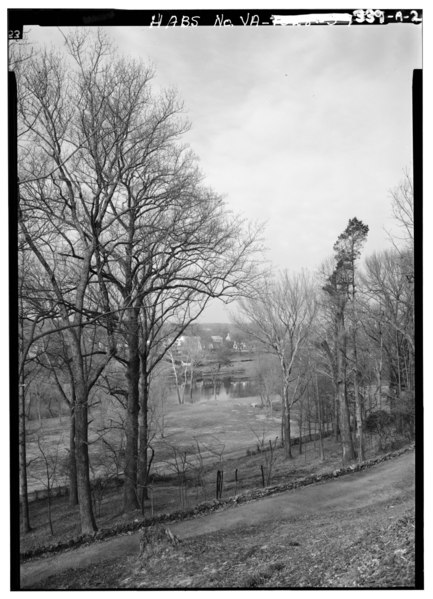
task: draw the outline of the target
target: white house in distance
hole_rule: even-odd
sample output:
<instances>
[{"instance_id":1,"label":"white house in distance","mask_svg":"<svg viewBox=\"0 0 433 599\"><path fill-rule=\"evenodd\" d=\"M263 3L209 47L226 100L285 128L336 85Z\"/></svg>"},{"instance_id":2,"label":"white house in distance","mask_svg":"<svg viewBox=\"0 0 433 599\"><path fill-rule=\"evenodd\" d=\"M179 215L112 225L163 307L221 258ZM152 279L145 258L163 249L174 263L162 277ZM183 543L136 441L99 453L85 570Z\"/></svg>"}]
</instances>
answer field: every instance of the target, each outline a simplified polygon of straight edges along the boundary
<instances>
[{"instance_id":1,"label":"white house in distance","mask_svg":"<svg viewBox=\"0 0 433 599\"><path fill-rule=\"evenodd\" d=\"M203 350L202 345L200 337L196 336L192 336L182 335L177 339L175 344L178 349L188 351L193 351L198 352Z\"/></svg>"}]
</instances>

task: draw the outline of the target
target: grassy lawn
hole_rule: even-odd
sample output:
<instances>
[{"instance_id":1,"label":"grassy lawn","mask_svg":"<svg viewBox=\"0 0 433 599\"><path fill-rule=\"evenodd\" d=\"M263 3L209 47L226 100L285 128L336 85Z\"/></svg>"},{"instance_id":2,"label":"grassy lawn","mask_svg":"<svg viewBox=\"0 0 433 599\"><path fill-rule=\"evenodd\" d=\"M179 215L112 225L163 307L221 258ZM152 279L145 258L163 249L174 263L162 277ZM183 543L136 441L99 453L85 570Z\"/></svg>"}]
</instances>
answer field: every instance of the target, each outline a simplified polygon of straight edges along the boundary
<instances>
[{"instance_id":1,"label":"grassy lawn","mask_svg":"<svg viewBox=\"0 0 433 599\"><path fill-rule=\"evenodd\" d=\"M197 440L206 460L215 461L215 455L227 457L234 453L244 453L250 448L254 448L258 437L269 439L280 435L280 402L276 401L272 417L265 410L254 407L250 404L261 402L256 397L213 399L208 399L193 403L178 404L174 393L164 403L164 427L156 429L155 425L151 423L151 430L155 430L152 442L156 452L153 467L156 472L168 472L173 469L167 463L172 457L172 447L185 448L189 451L191 447L197 448ZM28 426L27 455L29 466L28 486L30 491L44 488L45 480L45 472L37 442L38 436L45 451L52 455L58 452L57 476L54 486L67 484L66 474L67 450L69 442L69 421L67 416L31 421ZM101 441L102 435L115 449L122 445L122 432L119 426L121 413L115 401L105 398L103 403L93 408L90 414L89 441L89 452L94 475L101 476L114 473L113 456L107 445ZM294 432L297 426L293 422Z\"/></svg>"}]
</instances>

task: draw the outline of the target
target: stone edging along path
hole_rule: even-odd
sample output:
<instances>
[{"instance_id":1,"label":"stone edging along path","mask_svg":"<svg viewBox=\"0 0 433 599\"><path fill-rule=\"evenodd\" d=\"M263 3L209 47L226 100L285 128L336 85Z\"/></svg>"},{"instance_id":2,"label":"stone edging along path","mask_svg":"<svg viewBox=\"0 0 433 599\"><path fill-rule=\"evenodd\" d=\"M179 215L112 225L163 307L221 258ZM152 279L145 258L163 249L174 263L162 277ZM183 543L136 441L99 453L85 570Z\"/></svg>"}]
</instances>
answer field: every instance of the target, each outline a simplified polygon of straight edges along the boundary
<instances>
[{"instance_id":1,"label":"stone edging along path","mask_svg":"<svg viewBox=\"0 0 433 599\"><path fill-rule=\"evenodd\" d=\"M34 558L56 553L86 545L122 534L128 534L153 525L184 520L214 512L222 508L232 507L247 502L330 479L334 479L352 473L367 469L380 463L397 457L414 449L416 445L412 444L403 448L365 461L361 463L339 468L325 473L307 476L288 483L282 483L261 489L254 489L243 494L223 499L203 502L190 509L178 511L140 520L135 520L131 522L118 524L108 529L101 529L92 535L81 535L68 540L40 547L20 554L21 561L29 560Z\"/></svg>"}]
</instances>

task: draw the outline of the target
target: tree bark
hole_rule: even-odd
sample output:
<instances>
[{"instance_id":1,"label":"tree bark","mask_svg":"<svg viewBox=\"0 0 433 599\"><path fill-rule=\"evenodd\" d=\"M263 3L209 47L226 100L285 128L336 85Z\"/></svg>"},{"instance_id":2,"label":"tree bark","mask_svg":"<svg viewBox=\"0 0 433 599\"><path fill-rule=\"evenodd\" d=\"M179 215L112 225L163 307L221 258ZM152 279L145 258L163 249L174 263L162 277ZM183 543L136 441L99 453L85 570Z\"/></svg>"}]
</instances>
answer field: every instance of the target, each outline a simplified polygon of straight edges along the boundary
<instances>
[{"instance_id":1,"label":"tree bark","mask_svg":"<svg viewBox=\"0 0 433 599\"><path fill-rule=\"evenodd\" d=\"M284 393L282 397L281 416L281 447L285 447L285 410Z\"/></svg>"},{"instance_id":2,"label":"tree bark","mask_svg":"<svg viewBox=\"0 0 433 599\"><path fill-rule=\"evenodd\" d=\"M93 508L90 479L88 443L88 400L89 392L85 375L84 358L81 352L80 341L82 333L81 326L76 329L67 329L69 352L71 359L71 371L75 385L74 387L75 399L74 419L75 427L75 459L76 465L78 498L81 526L81 533L86 534L93 534L97 529Z\"/></svg>"},{"instance_id":3,"label":"tree bark","mask_svg":"<svg viewBox=\"0 0 433 599\"><path fill-rule=\"evenodd\" d=\"M78 504L78 495L77 474L76 455L75 438L76 434L75 419L75 401L72 401L70 407L70 423L69 466L69 505L74 506Z\"/></svg>"},{"instance_id":4,"label":"tree bark","mask_svg":"<svg viewBox=\"0 0 433 599\"><path fill-rule=\"evenodd\" d=\"M357 453L358 461L360 462L364 461L365 457L364 449L363 426L363 420L361 400L359 390L357 366L357 360L355 357L354 391L355 399L356 421L356 427Z\"/></svg>"},{"instance_id":5,"label":"tree bark","mask_svg":"<svg viewBox=\"0 0 433 599\"><path fill-rule=\"evenodd\" d=\"M321 346L324 350L328 358L329 363L332 375L332 380L334 388L333 422L332 423L335 442L338 442L339 438L339 409L338 386L338 370L337 365L338 343L338 335L337 330L335 327L334 336L334 347L332 352L327 341L326 340L322 341Z\"/></svg>"},{"instance_id":6,"label":"tree bark","mask_svg":"<svg viewBox=\"0 0 433 599\"><path fill-rule=\"evenodd\" d=\"M177 395L179 405L183 405L183 398L180 393L180 386L179 379L177 371L174 357L172 352L170 351L168 355L169 355L171 361L175 383L175 384Z\"/></svg>"},{"instance_id":7,"label":"tree bark","mask_svg":"<svg viewBox=\"0 0 433 599\"><path fill-rule=\"evenodd\" d=\"M94 517L93 510L91 491L89 468L88 439L88 418L87 393L83 384L77 384L77 400L75 412L75 449L77 473L78 498L81 522L81 532L84 534L91 534L97 530L96 522Z\"/></svg>"},{"instance_id":8,"label":"tree bark","mask_svg":"<svg viewBox=\"0 0 433 599\"><path fill-rule=\"evenodd\" d=\"M292 460L293 456L291 450L291 441L290 418L290 404L288 395L289 393L289 389L287 385L285 385L284 390L284 402L285 406L284 413L284 434L285 444L284 442L285 450L285 457Z\"/></svg>"},{"instance_id":9,"label":"tree bark","mask_svg":"<svg viewBox=\"0 0 433 599\"><path fill-rule=\"evenodd\" d=\"M194 372L193 361L191 357L190 376L190 398L191 404L193 401L193 390Z\"/></svg>"},{"instance_id":10,"label":"tree bark","mask_svg":"<svg viewBox=\"0 0 433 599\"><path fill-rule=\"evenodd\" d=\"M303 441L302 437L303 421L302 413L301 411L300 416L298 421L299 437L299 445L298 450L300 456L302 453L302 449Z\"/></svg>"},{"instance_id":11,"label":"tree bark","mask_svg":"<svg viewBox=\"0 0 433 599\"><path fill-rule=\"evenodd\" d=\"M353 382L354 388L355 405L356 427L357 455L359 463L360 462L364 461L363 417L363 415L359 387L358 374L359 370L358 363L357 340L357 304L355 278L355 262L353 257L352 262L352 303L353 321L352 325L353 331L352 335L353 351L353 356L354 366L353 364L354 378Z\"/></svg>"},{"instance_id":12,"label":"tree bark","mask_svg":"<svg viewBox=\"0 0 433 599\"><path fill-rule=\"evenodd\" d=\"M132 511L139 508L137 493L138 449L139 428L138 424L139 406L139 372L140 366L138 342L138 322L136 310L131 307L127 325L128 334L127 335L129 356L126 375L128 390L127 406L125 428L126 437L125 458L125 466L124 471L125 475L124 490L124 512Z\"/></svg>"},{"instance_id":13,"label":"tree bark","mask_svg":"<svg viewBox=\"0 0 433 599\"><path fill-rule=\"evenodd\" d=\"M317 417L319 428L319 437L320 457L320 461L323 462L324 460L324 455L323 432L323 422L322 403L320 397L317 374L316 372L315 380L316 386L315 384L316 389L317 409Z\"/></svg>"},{"instance_id":14,"label":"tree bark","mask_svg":"<svg viewBox=\"0 0 433 599\"><path fill-rule=\"evenodd\" d=\"M148 376L146 366L146 356L142 353L140 362L141 370L141 396L140 407L139 456L138 479L138 483L141 509L143 510L144 500L148 499L147 477L148 469L148 446L149 442L148 427L148 410L149 388Z\"/></svg>"},{"instance_id":15,"label":"tree bark","mask_svg":"<svg viewBox=\"0 0 433 599\"><path fill-rule=\"evenodd\" d=\"M26 442L25 400L25 388L24 377L23 373L20 377L19 398L19 420L20 424L19 437L19 459L20 481L20 498L22 522L22 531L27 534L31 529L30 522L28 496L27 473Z\"/></svg>"},{"instance_id":16,"label":"tree bark","mask_svg":"<svg viewBox=\"0 0 433 599\"><path fill-rule=\"evenodd\" d=\"M350 414L347 402L346 389L346 359L345 355L346 345L346 333L344 325L344 317L341 311L337 316L337 345L338 349L337 354L337 388L338 408L340 420L342 455L342 461L344 465L354 459L354 451L352 438L350 428Z\"/></svg>"}]
</instances>

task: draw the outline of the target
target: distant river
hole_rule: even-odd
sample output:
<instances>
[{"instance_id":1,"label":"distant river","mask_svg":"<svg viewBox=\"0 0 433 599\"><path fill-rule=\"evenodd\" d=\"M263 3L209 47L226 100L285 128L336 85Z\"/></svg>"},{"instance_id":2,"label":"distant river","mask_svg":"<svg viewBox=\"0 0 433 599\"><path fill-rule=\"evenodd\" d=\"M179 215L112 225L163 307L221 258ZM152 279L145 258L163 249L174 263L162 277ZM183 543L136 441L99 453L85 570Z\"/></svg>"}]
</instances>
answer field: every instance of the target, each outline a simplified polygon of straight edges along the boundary
<instances>
[{"instance_id":1,"label":"distant river","mask_svg":"<svg viewBox=\"0 0 433 599\"><path fill-rule=\"evenodd\" d=\"M206 399L222 399L252 397L259 396L259 391L258 386L256 381L249 379L233 379L230 377L225 377L215 382L215 390L213 380L204 378L202 381L193 382L192 393L189 383L185 388L185 402L195 403L195 402Z\"/></svg>"}]
</instances>

